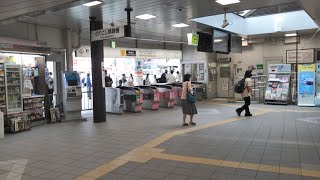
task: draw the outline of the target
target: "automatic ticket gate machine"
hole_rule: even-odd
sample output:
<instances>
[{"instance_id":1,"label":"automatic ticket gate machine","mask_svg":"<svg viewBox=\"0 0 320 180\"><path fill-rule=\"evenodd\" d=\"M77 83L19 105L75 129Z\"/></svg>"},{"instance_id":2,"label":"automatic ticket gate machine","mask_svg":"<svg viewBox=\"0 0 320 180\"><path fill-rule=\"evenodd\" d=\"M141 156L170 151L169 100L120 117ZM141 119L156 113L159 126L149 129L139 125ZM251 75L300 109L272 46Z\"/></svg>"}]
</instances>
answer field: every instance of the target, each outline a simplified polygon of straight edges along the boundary
<instances>
[{"instance_id":1,"label":"automatic ticket gate machine","mask_svg":"<svg viewBox=\"0 0 320 180\"><path fill-rule=\"evenodd\" d=\"M142 111L143 97L143 90L136 87L126 87L122 86L120 87L116 87L119 88L121 91L121 100L123 105L123 109L124 111L133 112L140 112Z\"/></svg>"},{"instance_id":2,"label":"automatic ticket gate machine","mask_svg":"<svg viewBox=\"0 0 320 180\"><path fill-rule=\"evenodd\" d=\"M151 86L135 86L143 90L143 103L142 107L143 109L158 110L159 108L159 104L160 96L159 89L158 91L157 87Z\"/></svg>"},{"instance_id":3,"label":"automatic ticket gate machine","mask_svg":"<svg viewBox=\"0 0 320 180\"><path fill-rule=\"evenodd\" d=\"M122 114L123 112L123 95L121 91L122 90L118 88L106 87L105 89L105 93L106 99L105 97L106 103L106 111L107 113Z\"/></svg>"},{"instance_id":4,"label":"automatic ticket gate machine","mask_svg":"<svg viewBox=\"0 0 320 180\"><path fill-rule=\"evenodd\" d=\"M71 72L64 72L63 74L64 80L62 84L63 86L63 100L64 106L63 104L64 109L65 117L67 121L70 120L86 120L81 116L82 106L82 102L81 104L82 96L81 85L80 78L79 74L75 71Z\"/></svg>"},{"instance_id":5,"label":"automatic ticket gate machine","mask_svg":"<svg viewBox=\"0 0 320 180\"><path fill-rule=\"evenodd\" d=\"M173 84L172 85L172 89L175 95L175 97L174 104L177 105L181 106L181 102L182 90L182 83L175 83Z\"/></svg>"},{"instance_id":6,"label":"automatic ticket gate machine","mask_svg":"<svg viewBox=\"0 0 320 180\"><path fill-rule=\"evenodd\" d=\"M172 108L174 107L175 95L174 91L173 93L172 85L158 84L154 85L152 85L158 88L160 94L159 107Z\"/></svg>"},{"instance_id":7,"label":"automatic ticket gate machine","mask_svg":"<svg viewBox=\"0 0 320 180\"><path fill-rule=\"evenodd\" d=\"M192 82L193 87L193 91L197 101L202 101L204 97L206 91L205 84L203 83L196 82Z\"/></svg>"}]
</instances>

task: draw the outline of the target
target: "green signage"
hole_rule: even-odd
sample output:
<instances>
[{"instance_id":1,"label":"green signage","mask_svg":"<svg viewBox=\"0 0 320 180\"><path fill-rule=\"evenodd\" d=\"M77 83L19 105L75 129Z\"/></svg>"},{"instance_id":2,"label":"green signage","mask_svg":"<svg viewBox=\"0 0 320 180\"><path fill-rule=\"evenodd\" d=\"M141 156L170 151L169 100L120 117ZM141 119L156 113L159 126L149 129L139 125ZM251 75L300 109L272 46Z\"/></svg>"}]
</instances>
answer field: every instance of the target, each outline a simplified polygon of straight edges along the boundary
<instances>
[{"instance_id":1,"label":"green signage","mask_svg":"<svg viewBox=\"0 0 320 180\"><path fill-rule=\"evenodd\" d=\"M192 37L192 45L198 45L199 37L199 35L195 34L193 34Z\"/></svg>"},{"instance_id":2,"label":"green signage","mask_svg":"<svg viewBox=\"0 0 320 180\"><path fill-rule=\"evenodd\" d=\"M258 64L256 65L257 69L263 69L263 64Z\"/></svg>"},{"instance_id":3,"label":"green signage","mask_svg":"<svg viewBox=\"0 0 320 180\"><path fill-rule=\"evenodd\" d=\"M115 41L111 41L111 48L116 48L116 42Z\"/></svg>"}]
</instances>

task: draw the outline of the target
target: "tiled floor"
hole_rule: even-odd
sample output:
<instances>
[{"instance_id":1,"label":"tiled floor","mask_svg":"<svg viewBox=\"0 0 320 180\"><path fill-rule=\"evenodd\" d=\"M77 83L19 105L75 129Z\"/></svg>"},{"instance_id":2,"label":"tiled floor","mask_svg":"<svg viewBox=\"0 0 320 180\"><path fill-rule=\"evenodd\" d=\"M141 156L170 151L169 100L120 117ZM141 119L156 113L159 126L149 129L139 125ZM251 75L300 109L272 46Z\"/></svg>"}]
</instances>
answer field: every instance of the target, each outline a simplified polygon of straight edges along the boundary
<instances>
[{"instance_id":1,"label":"tiled floor","mask_svg":"<svg viewBox=\"0 0 320 180\"><path fill-rule=\"evenodd\" d=\"M234 107L240 104L217 105L211 102L202 102L197 104L200 114L196 116L197 127L181 127L181 109L177 107L173 109L161 109L157 111L145 111L141 113L117 115L107 115L107 123L92 124L92 112L83 113L89 120L84 122L69 122L58 124L52 124L34 128L30 131L6 136L5 140L0 142L0 180L27 179L33 180L48 179L117 179L121 180L150 179L192 179L196 180L209 179L281 179L320 179L320 113L319 108L304 108L293 106L252 105L255 116L250 118L240 118L235 116Z\"/></svg>"}]
</instances>

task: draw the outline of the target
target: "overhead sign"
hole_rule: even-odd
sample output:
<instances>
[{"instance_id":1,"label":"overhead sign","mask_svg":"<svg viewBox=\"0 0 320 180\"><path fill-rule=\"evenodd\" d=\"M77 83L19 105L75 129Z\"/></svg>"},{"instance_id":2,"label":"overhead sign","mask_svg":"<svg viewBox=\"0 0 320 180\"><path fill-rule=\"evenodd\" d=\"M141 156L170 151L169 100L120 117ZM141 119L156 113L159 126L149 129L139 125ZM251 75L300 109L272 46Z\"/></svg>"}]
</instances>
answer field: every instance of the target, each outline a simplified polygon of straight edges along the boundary
<instances>
[{"instance_id":1,"label":"overhead sign","mask_svg":"<svg viewBox=\"0 0 320 180\"><path fill-rule=\"evenodd\" d=\"M148 49L128 48L112 48L104 47L104 58L115 58L132 57L144 59L182 59L182 51L180 50L174 50L154 49ZM83 46L77 50L75 56L78 57L91 57L90 46ZM127 51L135 51L136 55L131 54L134 52L129 52L128 57L127 55Z\"/></svg>"},{"instance_id":2,"label":"overhead sign","mask_svg":"<svg viewBox=\"0 0 320 180\"><path fill-rule=\"evenodd\" d=\"M188 33L187 35L188 41L188 45L197 46L198 46L199 39L199 35L197 34L192 33Z\"/></svg>"},{"instance_id":3,"label":"overhead sign","mask_svg":"<svg viewBox=\"0 0 320 180\"><path fill-rule=\"evenodd\" d=\"M135 58L136 54L136 51L134 50L126 50L126 56L134 56Z\"/></svg>"},{"instance_id":4,"label":"overhead sign","mask_svg":"<svg viewBox=\"0 0 320 180\"><path fill-rule=\"evenodd\" d=\"M114 27L116 28L103 29L99 30L91 31L91 41L96 41L110 39L124 37L125 35L124 27Z\"/></svg>"},{"instance_id":5,"label":"overhead sign","mask_svg":"<svg viewBox=\"0 0 320 180\"><path fill-rule=\"evenodd\" d=\"M116 41L111 41L111 48L116 48Z\"/></svg>"},{"instance_id":6,"label":"overhead sign","mask_svg":"<svg viewBox=\"0 0 320 180\"><path fill-rule=\"evenodd\" d=\"M227 58L218 58L218 62L231 62L231 58L229 57L225 57Z\"/></svg>"},{"instance_id":7,"label":"overhead sign","mask_svg":"<svg viewBox=\"0 0 320 180\"><path fill-rule=\"evenodd\" d=\"M288 50L287 53L287 62L288 64L299 63L313 63L315 58L314 57L314 49L308 49L304 50L298 50L298 54L296 50Z\"/></svg>"}]
</instances>

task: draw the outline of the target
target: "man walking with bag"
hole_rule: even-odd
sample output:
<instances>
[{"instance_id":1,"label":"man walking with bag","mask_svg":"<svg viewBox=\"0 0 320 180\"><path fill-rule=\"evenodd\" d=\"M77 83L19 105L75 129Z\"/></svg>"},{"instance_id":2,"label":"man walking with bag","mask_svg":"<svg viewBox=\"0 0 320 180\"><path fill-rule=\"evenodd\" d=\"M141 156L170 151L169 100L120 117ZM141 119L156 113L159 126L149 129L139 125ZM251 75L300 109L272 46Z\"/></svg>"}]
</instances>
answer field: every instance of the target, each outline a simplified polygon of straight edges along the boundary
<instances>
[{"instance_id":1,"label":"man walking with bag","mask_svg":"<svg viewBox=\"0 0 320 180\"><path fill-rule=\"evenodd\" d=\"M241 116L242 111L245 110L245 116L252 116L252 114L250 112L249 108L251 101L250 99L252 95L252 81L251 83L252 72L251 70L247 70L245 73L244 78L244 88L242 93L241 93L243 100L244 98L245 104L240 108L236 109L236 112L238 116Z\"/></svg>"}]
</instances>

